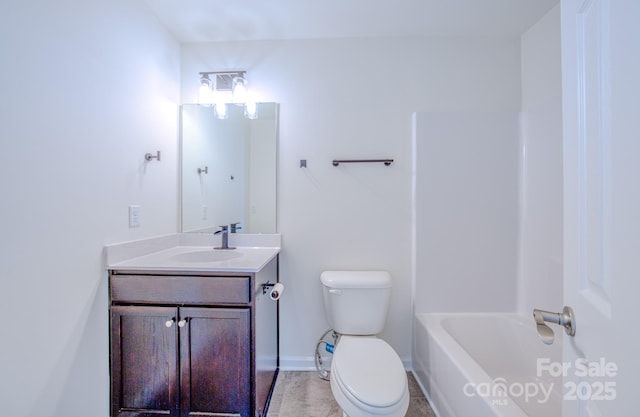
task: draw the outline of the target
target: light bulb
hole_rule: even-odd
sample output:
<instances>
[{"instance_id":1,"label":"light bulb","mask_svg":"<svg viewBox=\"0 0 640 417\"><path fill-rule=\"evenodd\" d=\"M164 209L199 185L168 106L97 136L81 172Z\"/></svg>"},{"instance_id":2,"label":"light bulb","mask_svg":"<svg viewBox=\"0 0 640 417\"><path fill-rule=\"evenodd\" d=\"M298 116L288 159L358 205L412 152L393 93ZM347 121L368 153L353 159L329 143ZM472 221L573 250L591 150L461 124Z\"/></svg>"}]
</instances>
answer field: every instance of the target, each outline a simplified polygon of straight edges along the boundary
<instances>
[{"instance_id":1,"label":"light bulb","mask_svg":"<svg viewBox=\"0 0 640 417\"><path fill-rule=\"evenodd\" d=\"M232 83L232 101L235 103L245 103L247 98L247 81L242 77L234 77Z\"/></svg>"},{"instance_id":2,"label":"light bulb","mask_svg":"<svg viewBox=\"0 0 640 417\"><path fill-rule=\"evenodd\" d=\"M227 111L227 107L226 103L222 102L217 102L215 105L215 114L216 118L221 119L226 119L228 116Z\"/></svg>"},{"instance_id":3,"label":"light bulb","mask_svg":"<svg viewBox=\"0 0 640 417\"><path fill-rule=\"evenodd\" d=\"M251 100L250 100L245 103L244 112L245 117L249 119L256 119L258 115L257 114L257 105L255 101Z\"/></svg>"},{"instance_id":4,"label":"light bulb","mask_svg":"<svg viewBox=\"0 0 640 417\"><path fill-rule=\"evenodd\" d=\"M206 105L211 105L213 102L212 83L207 74L201 76L200 80L200 84L198 96L198 100L199 104Z\"/></svg>"}]
</instances>

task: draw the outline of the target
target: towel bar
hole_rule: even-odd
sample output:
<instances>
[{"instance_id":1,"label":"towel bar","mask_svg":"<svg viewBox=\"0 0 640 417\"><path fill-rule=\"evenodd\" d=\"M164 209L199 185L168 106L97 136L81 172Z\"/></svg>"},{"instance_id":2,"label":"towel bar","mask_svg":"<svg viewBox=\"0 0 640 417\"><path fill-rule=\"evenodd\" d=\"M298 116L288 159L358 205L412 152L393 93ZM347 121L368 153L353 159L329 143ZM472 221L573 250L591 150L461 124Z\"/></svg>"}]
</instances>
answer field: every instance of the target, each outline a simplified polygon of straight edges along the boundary
<instances>
[{"instance_id":1,"label":"towel bar","mask_svg":"<svg viewBox=\"0 0 640 417\"><path fill-rule=\"evenodd\" d=\"M391 159L351 159L347 160L333 160L332 162L333 166L339 166L339 164L344 163L380 163L378 162L384 163L385 166L389 166L395 160Z\"/></svg>"}]
</instances>

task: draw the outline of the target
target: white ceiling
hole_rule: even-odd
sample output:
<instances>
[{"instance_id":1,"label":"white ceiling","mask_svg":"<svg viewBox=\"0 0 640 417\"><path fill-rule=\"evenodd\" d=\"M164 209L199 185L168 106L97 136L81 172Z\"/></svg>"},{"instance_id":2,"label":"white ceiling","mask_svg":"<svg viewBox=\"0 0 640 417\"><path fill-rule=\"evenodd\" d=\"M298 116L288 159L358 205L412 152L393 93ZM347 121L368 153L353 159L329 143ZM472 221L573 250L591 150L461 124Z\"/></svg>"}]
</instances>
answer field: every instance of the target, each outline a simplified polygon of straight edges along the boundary
<instances>
[{"instance_id":1,"label":"white ceiling","mask_svg":"<svg viewBox=\"0 0 640 417\"><path fill-rule=\"evenodd\" d=\"M145 0L159 19L181 43L250 40L333 38L342 37L412 36L519 36L557 4L560 0L324 0L320 1L300 0Z\"/></svg>"}]
</instances>

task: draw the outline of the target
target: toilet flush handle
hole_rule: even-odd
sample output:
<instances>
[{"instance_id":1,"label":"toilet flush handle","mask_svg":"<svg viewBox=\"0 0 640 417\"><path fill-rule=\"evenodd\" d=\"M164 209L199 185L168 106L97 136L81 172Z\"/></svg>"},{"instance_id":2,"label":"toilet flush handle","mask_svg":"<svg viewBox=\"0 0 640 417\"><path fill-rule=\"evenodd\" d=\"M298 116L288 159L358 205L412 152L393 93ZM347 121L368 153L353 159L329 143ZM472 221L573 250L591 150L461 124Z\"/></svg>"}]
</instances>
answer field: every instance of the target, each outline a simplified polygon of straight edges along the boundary
<instances>
[{"instance_id":1,"label":"toilet flush handle","mask_svg":"<svg viewBox=\"0 0 640 417\"><path fill-rule=\"evenodd\" d=\"M342 291L338 289L330 289L329 292L331 294L338 295L342 295Z\"/></svg>"}]
</instances>

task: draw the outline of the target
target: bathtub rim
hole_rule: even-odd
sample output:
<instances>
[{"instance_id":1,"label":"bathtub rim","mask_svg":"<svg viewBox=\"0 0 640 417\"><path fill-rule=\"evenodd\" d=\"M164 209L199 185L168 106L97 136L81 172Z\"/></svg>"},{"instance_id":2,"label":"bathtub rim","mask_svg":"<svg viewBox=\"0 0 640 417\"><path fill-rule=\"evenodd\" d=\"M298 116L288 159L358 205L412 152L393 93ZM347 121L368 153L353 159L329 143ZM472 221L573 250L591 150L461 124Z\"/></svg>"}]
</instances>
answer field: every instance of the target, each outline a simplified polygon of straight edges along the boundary
<instances>
[{"instance_id":1,"label":"bathtub rim","mask_svg":"<svg viewBox=\"0 0 640 417\"><path fill-rule=\"evenodd\" d=\"M528 321L525 315L511 312L453 312L451 313L414 313L414 327L416 319L426 333L429 341L436 343L438 348L456 367L456 371L460 373L466 381L474 383L488 383L494 386L494 380L490 376L457 341L442 324L443 319L459 317L489 317L494 318L498 317L518 322L525 325ZM507 406L494 407L491 397L476 396L499 417L528 417L527 413L511 398ZM417 374L414 366L419 365L427 378L431 378L431 372L417 356L413 359L414 367L414 376L428 400L437 416L443 417L435 402ZM417 339L414 333L413 352L417 355ZM449 408L448 404L443 404ZM437 386L433 388L439 389Z\"/></svg>"}]
</instances>

